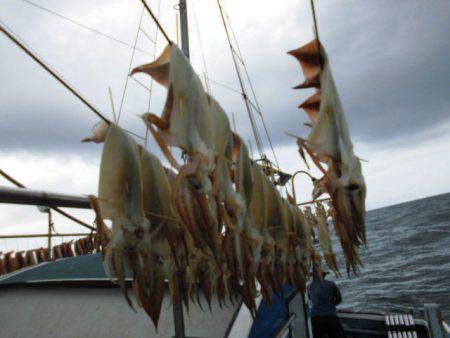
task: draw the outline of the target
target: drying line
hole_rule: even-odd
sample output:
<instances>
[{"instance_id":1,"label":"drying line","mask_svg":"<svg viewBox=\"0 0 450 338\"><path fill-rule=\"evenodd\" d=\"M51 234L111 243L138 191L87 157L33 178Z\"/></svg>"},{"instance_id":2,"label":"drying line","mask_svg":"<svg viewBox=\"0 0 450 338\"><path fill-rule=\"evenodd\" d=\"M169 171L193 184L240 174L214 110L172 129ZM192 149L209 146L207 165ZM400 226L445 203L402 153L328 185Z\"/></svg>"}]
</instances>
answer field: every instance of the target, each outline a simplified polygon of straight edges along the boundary
<instances>
[{"instance_id":1,"label":"drying line","mask_svg":"<svg viewBox=\"0 0 450 338\"><path fill-rule=\"evenodd\" d=\"M37 4L28 0L21 0L24 2L48 13L58 17L71 23L78 26L109 39L113 41L123 45L130 48L134 47L130 44L117 38L102 32L96 29L76 21L61 14L57 12ZM141 49L136 47L136 50L145 54L152 56L151 54Z\"/></svg>"},{"instance_id":2,"label":"drying line","mask_svg":"<svg viewBox=\"0 0 450 338\"><path fill-rule=\"evenodd\" d=\"M3 33L13 42L42 67L49 73L59 82L82 102L93 112L104 121L110 125L110 122L104 115L82 96L59 75L41 58L35 54L21 42L8 31L13 31L8 27L8 30L4 27L7 27L0 19L0 31Z\"/></svg>"},{"instance_id":3,"label":"drying line","mask_svg":"<svg viewBox=\"0 0 450 338\"><path fill-rule=\"evenodd\" d=\"M144 13L144 8L142 8L140 19L134 42L134 44L129 64L128 70L126 75L126 79L122 95L117 118L117 122L119 122L123 108L123 105L127 89L129 79L129 75L132 67L134 57L136 49L137 42L138 40Z\"/></svg>"}]
</instances>

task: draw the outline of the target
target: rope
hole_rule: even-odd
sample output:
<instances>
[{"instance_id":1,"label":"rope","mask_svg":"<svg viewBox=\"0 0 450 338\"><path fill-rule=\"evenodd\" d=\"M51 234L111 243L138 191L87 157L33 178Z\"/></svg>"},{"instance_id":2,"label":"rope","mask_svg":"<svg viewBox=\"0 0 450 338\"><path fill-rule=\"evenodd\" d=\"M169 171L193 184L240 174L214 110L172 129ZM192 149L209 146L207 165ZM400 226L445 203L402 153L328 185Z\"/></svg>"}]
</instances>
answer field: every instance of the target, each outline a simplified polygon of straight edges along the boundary
<instances>
[{"instance_id":1,"label":"rope","mask_svg":"<svg viewBox=\"0 0 450 338\"><path fill-rule=\"evenodd\" d=\"M217 81L205 76L206 75L199 75L202 77L206 80L220 86L229 90L240 95L242 95L242 92L227 85Z\"/></svg>"},{"instance_id":2,"label":"rope","mask_svg":"<svg viewBox=\"0 0 450 338\"><path fill-rule=\"evenodd\" d=\"M117 121L118 122L120 121L121 113L122 113L123 105L130 76L129 76L132 66L135 53L136 49L137 42L139 37L140 30L143 18L144 12L144 8L142 8L140 19L138 26L137 32L135 37L134 44L132 52L128 69L126 76L126 79L124 89L122 94L121 101L118 114ZM136 79L133 80L137 81Z\"/></svg>"},{"instance_id":3,"label":"rope","mask_svg":"<svg viewBox=\"0 0 450 338\"><path fill-rule=\"evenodd\" d=\"M280 168L279 164L273 145L263 114L261 109L249 74L243 57L235 34L229 17L226 13L226 16L236 47L239 58L243 66L246 77L251 89L252 95L256 105L256 109L261 119L267 140L268 140L275 162L278 168ZM254 104L251 101L249 102Z\"/></svg>"},{"instance_id":4,"label":"rope","mask_svg":"<svg viewBox=\"0 0 450 338\"><path fill-rule=\"evenodd\" d=\"M117 123L117 119L115 109L111 87L108 87L110 101L112 109L113 119L115 123Z\"/></svg>"},{"instance_id":5,"label":"rope","mask_svg":"<svg viewBox=\"0 0 450 338\"><path fill-rule=\"evenodd\" d=\"M50 207L50 208L64 216L81 225L90 229L95 230L95 228L78 219L62 210L57 207ZM21 183L8 174L4 171L0 169L0 175L4 177L7 180L16 186L20 188L26 188L26 186Z\"/></svg>"},{"instance_id":6,"label":"rope","mask_svg":"<svg viewBox=\"0 0 450 338\"><path fill-rule=\"evenodd\" d=\"M151 103L153 88L154 81L152 77L151 76L150 84L149 101L148 99L147 111L150 112ZM154 55L154 61L156 58L156 51L158 38L158 34L159 30L157 25L155 32L155 34L154 41L155 41L153 53ZM149 129L150 128L146 127L145 135L144 148L147 148L148 143L148 139ZM159 20L161 3L161 0L159 0L158 5L157 16L157 20Z\"/></svg>"},{"instance_id":7,"label":"rope","mask_svg":"<svg viewBox=\"0 0 450 338\"><path fill-rule=\"evenodd\" d=\"M17 36L13 31L0 20L0 31L3 33L13 42L42 67L49 73L59 82L82 102L93 112L104 121L110 125L110 122L104 115L100 113L98 109L96 108L89 102L84 98L66 81L54 70L40 57L35 52L33 53L29 47L26 47L24 42L19 41L19 38L14 37L13 34ZM3 28L6 27L7 29Z\"/></svg>"},{"instance_id":8,"label":"rope","mask_svg":"<svg viewBox=\"0 0 450 338\"><path fill-rule=\"evenodd\" d=\"M167 42L170 44L172 43L170 39L164 29L161 25L158 18L156 17L155 16L152 11L148 6L145 0L141 0L142 3L149 14L157 26L164 36Z\"/></svg>"},{"instance_id":9,"label":"rope","mask_svg":"<svg viewBox=\"0 0 450 338\"><path fill-rule=\"evenodd\" d=\"M92 32L107 38L118 43L130 48L134 47L130 44L126 42L93 28L81 23L67 17L59 13L42 6L32 2L28 0L21 0L24 2L48 13L58 17L71 23L83 28L91 31ZM147 55L154 56L139 48L135 49Z\"/></svg>"},{"instance_id":10,"label":"rope","mask_svg":"<svg viewBox=\"0 0 450 338\"><path fill-rule=\"evenodd\" d=\"M318 51L318 54L319 64L322 71L323 64L322 66L322 60L320 44L318 28L318 26L315 9L314 0L310 0L311 6L312 14L314 25L314 33L316 38Z\"/></svg>"},{"instance_id":11,"label":"rope","mask_svg":"<svg viewBox=\"0 0 450 338\"><path fill-rule=\"evenodd\" d=\"M139 29L148 39L149 40L154 44L156 44L156 43L149 35L142 27L139 27Z\"/></svg>"},{"instance_id":12,"label":"rope","mask_svg":"<svg viewBox=\"0 0 450 338\"><path fill-rule=\"evenodd\" d=\"M129 77L132 79L143 88L150 92L151 92L151 88L148 87L140 81L133 77Z\"/></svg>"},{"instance_id":13,"label":"rope","mask_svg":"<svg viewBox=\"0 0 450 338\"><path fill-rule=\"evenodd\" d=\"M157 213L152 212L145 210L144 213L146 214L160 218L164 220L170 220L174 221L178 223L182 223L178 219L168 216Z\"/></svg>"},{"instance_id":14,"label":"rope","mask_svg":"<svg viewBox=\"0 0 450 338\"><path fill-rule=\"evenodd\" d=\"M247 100L247 96L244 84L240 70L236 60L236 56L233 52L233 48L230 36L227 25L225 19L223 10L219 0L217 0L217 4L220 12L223 24L227 38L233 61L238 78L242 93L246 108L249 118L252 129L259 153L262 158L265 157L263 150L262 144L260 138L253 115L251 107Z\"/></svg>"},{"instance_id":15,"label":"rope","mask_svg":"<svg viewBox=\"0 0 450 338\"><path fill-rule=\"evenodd\" d=\"M3 33L20 48L29 56L42 67L60 83L74 95L83 103L94 113L104 121L108 124L112 124L98 109L80 94L65 80L56 71L52 69L48 63L39 56L38 56L37 52L33 51L31 47L25 46L25 42L19 40L20 39L4 22L0 20L0 31ZM137 134L126 129L123 129L128 133L134 136L143 140L144 138ZM58 211L62 214L62 210ZM16 36L14 38L13 34ZM6 27L7 29L3 28Z\"/></svg>"},{"instance_id":16,"label":"rope","mask_svg":"<svg viewBox=\"0 0 450 338\"><path fill-rule=\"evenodd\" d=\"M204 70L204 77L206 85L208 92L208 94L211 94L209 86L206 80L207 79L209 78L206 62L204 50L200 32L197 19L195 7L195 1L192 1L192 6L195 24L199 43L202 59Z\"/></svg>"}]
</instances>

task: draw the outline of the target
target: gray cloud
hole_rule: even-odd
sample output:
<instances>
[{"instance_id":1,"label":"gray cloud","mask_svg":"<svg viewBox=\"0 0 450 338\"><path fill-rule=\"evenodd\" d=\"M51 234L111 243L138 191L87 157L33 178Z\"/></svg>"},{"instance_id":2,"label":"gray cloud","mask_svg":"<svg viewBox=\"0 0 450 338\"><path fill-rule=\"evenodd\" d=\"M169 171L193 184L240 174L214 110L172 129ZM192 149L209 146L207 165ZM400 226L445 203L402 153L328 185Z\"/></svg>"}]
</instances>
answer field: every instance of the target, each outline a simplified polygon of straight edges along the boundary
<instances>
[{"instance_id":1,"label":"gray cloud","mask_svg":"<svg viewBox=\"0 0 450 338\"><path fill-rule=\"evenodd\" d=\"M330 57L332 67L355 142L362 141L373 144L424 134L434 126L448 118L449 95L450 49L447 35L450 30L450 22L447 18L450 8L448 1L414 2L364 1L333 1L317 4L317 8L321 38ZM90 151L90 146L80 145L79 141L98 119L67 93L2 36L0 42L2 78L0 140L3 150L24 148L42 151ZM290 88L303 80L296 60L284 53L312 39L310 11L308 4L287 1L285 6L279 4L276 14L268 18L253 16L234 18L235 29L275 145L292 144L292 139L285 135L286 131L306 136L307 131L301 124L307 120L306 115L295 107L309 95L307 91L295 91ZM63 23L48 15L16 3L2 4L2 19L12 21L15 29L107 114L111 111L107 95L107 86L113 87L116 106L119 102L131 51L102 38ZM210 77L238 89L238 85L216 9L196 6ZM94 6L95 16L77 6L55 3L47 5L127 41L134 35L141 8L133 3L127 5L129 9L124 20ZM230 115L234 111L238 131L245 140L253 139L241 97L235 93L211 83L212 91ZM131 80L125 102L123 123L126 127L140 134L144 132L143 125L136 115L146 110L148 95ZM191 20L191 39L193 64L199 72L203 71L196 34ZM156 86L152 110L158 112L164 99L164 90ZM138 54L134 64L149 62L148 57ZM165 13L165 27L173 26L173 17ZM117 1L110 6L125 6L127 2ZM142 46L149 42L141 39L138 43ZM147 21L149 33L154 27ZM140 75L139 79L148 83L148 79ZM231 7L230 17L237 11ZM16 20L18 11L23 14Z\"/></svg>"}]
</instances>

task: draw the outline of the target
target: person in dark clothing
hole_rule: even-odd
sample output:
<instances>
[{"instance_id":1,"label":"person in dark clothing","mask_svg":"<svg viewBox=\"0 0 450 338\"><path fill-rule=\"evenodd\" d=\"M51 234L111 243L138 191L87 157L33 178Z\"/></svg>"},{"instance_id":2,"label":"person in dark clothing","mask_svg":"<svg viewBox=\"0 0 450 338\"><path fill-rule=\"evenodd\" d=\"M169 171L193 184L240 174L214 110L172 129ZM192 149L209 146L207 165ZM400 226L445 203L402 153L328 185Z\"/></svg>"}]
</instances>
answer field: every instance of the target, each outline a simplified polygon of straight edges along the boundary
<instances>
[{"instance_id":1,"label":"person in dark clothing","mask_svg":"<svg viewBox=\"0 0 450 338\"><path fill-rule=\"evenodd\" d=\"M313 335L314 338L346 338L341 324L336 313L336 307L342 300L340 290L334 282L325 279L325 272L321 279L316 277L308 286L307 290L308 292L308 297L312 302L312 311L311 315L312 319Z\"/></svg>"}]
</instances>

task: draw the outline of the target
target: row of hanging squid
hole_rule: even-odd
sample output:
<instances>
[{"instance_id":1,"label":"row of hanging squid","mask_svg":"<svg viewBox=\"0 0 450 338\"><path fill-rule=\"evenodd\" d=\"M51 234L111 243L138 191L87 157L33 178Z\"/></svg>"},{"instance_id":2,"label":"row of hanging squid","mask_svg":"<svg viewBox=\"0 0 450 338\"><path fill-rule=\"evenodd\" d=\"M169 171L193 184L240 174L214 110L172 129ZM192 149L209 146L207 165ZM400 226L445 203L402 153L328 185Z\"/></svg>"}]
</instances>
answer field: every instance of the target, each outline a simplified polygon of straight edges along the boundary
<instances>
[{"instance_id":1,"label":"row of hanging squid","mask_svg":"<svg viewBox=\"0 0 450 338\"><path fill-rule=\"evenodd\" d=\"M298 106L308 114L310 121L304 124L312 129L307 138L297 137L298 151L308 167L305 152L309 155L315 165L323 175L320 179L313 179L314 186L313 193L314 200L326 192L331 198L331 214L335 231L340 241L346 261L347 273L351 270L355 272L360 264L359 249L361 244L366 244L365 225L365 208L366 186L362 173L360 159L354 154L348 126L331 71L328 58L322 45L316 39L288 53L296 58L299 62L305 78L304 82L295 87L295 89L314 89L314 94Z\"/></svg>"},{"instance_id":2,"label":"row of hanging squid","mask_svg":"<svg viewBox=\"0 0 450 338\"><path fill-rule=\"evenodd\" d=\"M317 232L324 258L332 270L337 271L336 259L332 250L325 209L319 205L314 213L307 211L308 219L292 200L282 197L267 169L250 158L247 147L238 134L232 132L227 115L216 100L205 92L199 78L184 55L175 44L169 44L154 62L135 68L131 74L145 73L167 89L167 97L161 117L147 112L142 119L170 164L170 169L163 166L160 160L116 124L102 122L95 126L91 137L83 141L104 142L100 170L98 197L91 196L91 204L95 212L99 238L103 239L105 270L119 285L129 305L133 307L125 280L126 271L132 271L133 285L138 305L144 309L157 327L166 280L173 302L183 301L187 308L190 301L199 302L199 292L203 293L210 306L212 297L216 296L221 305L242 299L254 316L256 312L255 298L260 294L270 303L274 292L279 292L287 282L299 290L304 290L313 260L318 267L321 259L312 242L312 231ZM169 151L172 146L182 150L184 162L180 164ZM111 230L104 224L105 219L111 221Z\"/></svg>"},{"instance_id":3,"label":"row of hanging squid","mask_svg":"<svg viewBox=\"0 0 450 338\"><path fill-rule=\"evenodd\" d=\"M0 251L0 275L6 274L27 267L45 262L63 258L84 255L102 251L102 246L98 239L98 235L94 235L92 236L87 236L74 241L64 242L51 248L51 256L50 253L50 249L42 247L25 251L17 251L19 252L10 251L4 254Z\"/></svg>"}]
</instances>

